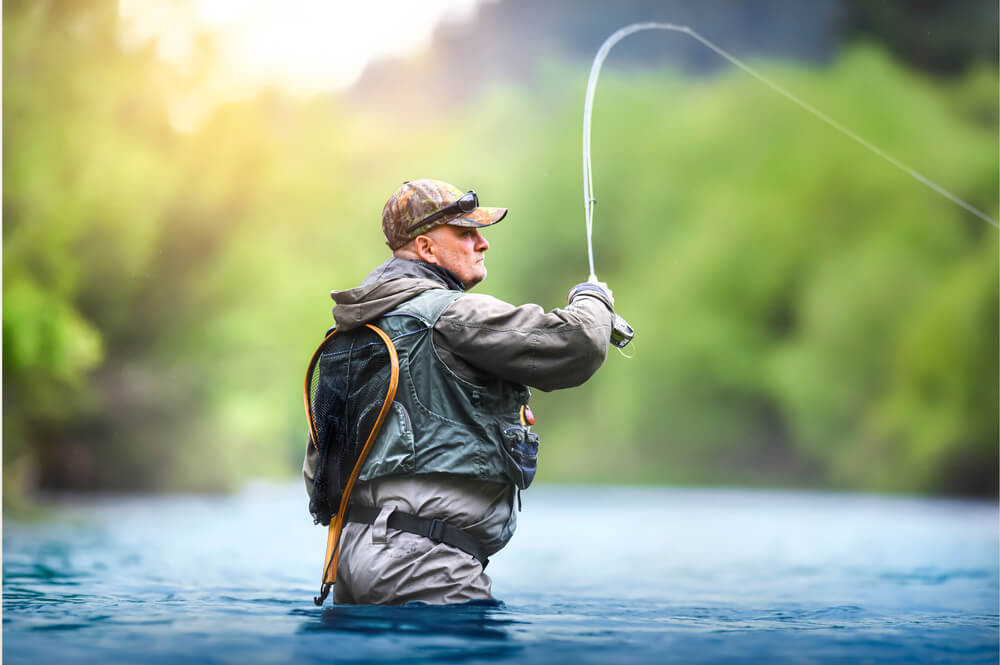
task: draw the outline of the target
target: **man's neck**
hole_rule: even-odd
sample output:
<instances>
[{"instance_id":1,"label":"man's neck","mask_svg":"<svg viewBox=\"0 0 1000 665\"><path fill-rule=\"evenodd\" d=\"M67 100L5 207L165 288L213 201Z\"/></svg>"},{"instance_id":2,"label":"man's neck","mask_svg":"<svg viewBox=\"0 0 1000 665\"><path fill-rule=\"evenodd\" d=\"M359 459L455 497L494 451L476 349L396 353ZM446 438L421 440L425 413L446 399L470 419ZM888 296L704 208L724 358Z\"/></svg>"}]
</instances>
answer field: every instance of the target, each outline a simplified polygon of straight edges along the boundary
<instances>
[{"instance_id":1,"label":"man's neck","mask_svg":"<svg viewBox=\"0 0 1000 665\"><path fill-rule=\"evenodd\" d=\"M400 256L394 256L385 263L381 269L370 275L368 279L385 279L388 273L398 276L419 277L432 280L440 283L450 290L465 291L464 285L460 278L453 272L439 265L412 258Z\"/></svg>"},{"instance_id":2,"label":"man's neck","mask_svg":"<svg viewBox=\"0 0 1000 665\"><path fill-rule=\"evenodd\" d=\"M465 286L459 277L451 271L439 265L417 260L416 262L439 277L450 290L465 291Z\"/></svg>"}]
</instances>

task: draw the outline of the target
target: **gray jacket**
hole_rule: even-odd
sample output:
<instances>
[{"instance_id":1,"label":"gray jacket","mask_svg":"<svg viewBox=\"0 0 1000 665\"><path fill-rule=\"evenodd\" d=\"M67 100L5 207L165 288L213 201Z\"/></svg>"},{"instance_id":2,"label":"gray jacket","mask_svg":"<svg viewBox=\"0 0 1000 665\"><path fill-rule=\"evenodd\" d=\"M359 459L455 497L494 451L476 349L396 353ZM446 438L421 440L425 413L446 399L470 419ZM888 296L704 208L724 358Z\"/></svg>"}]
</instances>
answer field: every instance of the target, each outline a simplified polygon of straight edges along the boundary
<instances>
[{"instance_id":1,"label":"gray jacket","mask_svg":"<svg viewBox=\"0 0 1000 665\"><path fill-rule=\"evenodd\" d=\"M464 293L443 313L434 330L435 347L445 364L462 377L474 382L484 373L547 391L580 385L596 372L606 357L613 321L613 305L596 291L584 291L568 306L546 312L536 304L514 306L486 294ZM461 289L453 275L440 267L394 256L370 274L359 287L331 293L336 303L333 314L339 328L346 331L374 320L421 292L431 288Z\"/></svg>"},{"instance_id":2,"label":"gray jacket","mask_svg":"<svg viewBox=\"0 0 1000 665\"><path fill-rule=\"evenodd\" d=\"M583 291L566 307L546 312L536 304L514 306L489 295L465 293L443 312L434 329L435 348L443 362L459 376L474 383L483 383L483 373L546 391L580 385L596 372L606 358L614 316L612 304L597 291ZM373 321L425 290L439 288L461 289L458 279L446 269L419 261L392 257L373 271L359 287L330 293L336 304L332 312L340 330L347 331ZM303 471L310 494L315 470L315 450L309 445Z\"/></svg>"}]
</instances>

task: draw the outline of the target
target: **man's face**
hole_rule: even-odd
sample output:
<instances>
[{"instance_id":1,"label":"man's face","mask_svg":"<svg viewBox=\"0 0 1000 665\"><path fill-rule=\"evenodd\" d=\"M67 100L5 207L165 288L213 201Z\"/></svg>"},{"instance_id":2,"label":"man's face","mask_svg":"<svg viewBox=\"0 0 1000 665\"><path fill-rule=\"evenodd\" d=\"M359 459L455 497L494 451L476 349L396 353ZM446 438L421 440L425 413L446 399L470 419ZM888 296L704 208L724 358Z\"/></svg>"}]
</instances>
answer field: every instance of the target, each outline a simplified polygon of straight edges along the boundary
<instances>
[{"instance_id":1,"label":"man's face","mask_svg":"<svg viewBox=\"0 0 1000 665\"><path fill-rule=\"evenodd\" d=\"M470 289L486 278L487 270L484 263L484 256L490 245L477 229L457 226L440 225L423 234L433 241L433 253L436 263L456 274L462 281L466 289Z\"/></svg>"}]
</instances>

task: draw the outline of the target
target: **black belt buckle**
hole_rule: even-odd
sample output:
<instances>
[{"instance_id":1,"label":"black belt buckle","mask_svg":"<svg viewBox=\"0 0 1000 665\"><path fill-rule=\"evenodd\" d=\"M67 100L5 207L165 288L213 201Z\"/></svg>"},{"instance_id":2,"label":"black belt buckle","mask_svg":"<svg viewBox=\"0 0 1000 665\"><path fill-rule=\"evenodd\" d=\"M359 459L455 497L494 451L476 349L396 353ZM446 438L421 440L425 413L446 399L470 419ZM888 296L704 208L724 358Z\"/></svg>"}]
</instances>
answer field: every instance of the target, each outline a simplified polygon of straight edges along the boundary
<instances>
[{"instance_id":1,"label":"black belt buckle","mask_svg":"<svg viewBox=\"0 0 1000 665\"><path fill-rule=\"evenodd\" d=\"M442 542L446 526L446 522L436 519L432 519L429 524L426 536L427 537L438 542Z\"/></svg>"}]
</instances>

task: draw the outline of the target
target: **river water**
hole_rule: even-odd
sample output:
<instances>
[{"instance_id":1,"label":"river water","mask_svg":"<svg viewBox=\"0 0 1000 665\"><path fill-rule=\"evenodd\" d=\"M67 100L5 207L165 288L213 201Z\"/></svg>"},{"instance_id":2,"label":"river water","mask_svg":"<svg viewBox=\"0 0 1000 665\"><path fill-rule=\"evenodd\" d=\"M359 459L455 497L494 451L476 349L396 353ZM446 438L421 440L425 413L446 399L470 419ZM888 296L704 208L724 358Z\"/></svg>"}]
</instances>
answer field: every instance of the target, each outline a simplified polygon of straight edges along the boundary
<instances>
[{"instance_id":1,"label":"river water","mask_svg":"<svg viewBox=\"0 0 1000 665\"><path fill-rule=\"evenodd\" d=\"M3 537L3 663L443 663L447 662L588 663L998 663L999 544L996 503L845 494L707 489L534 487L526 493L517 536L489 565L498 604L451 607L314 607L326 532L310 522L301 485L255 485L232 497L144 497L60 500L57 521L23 525L5 519Z\"/></svg>"}]
</instances>

